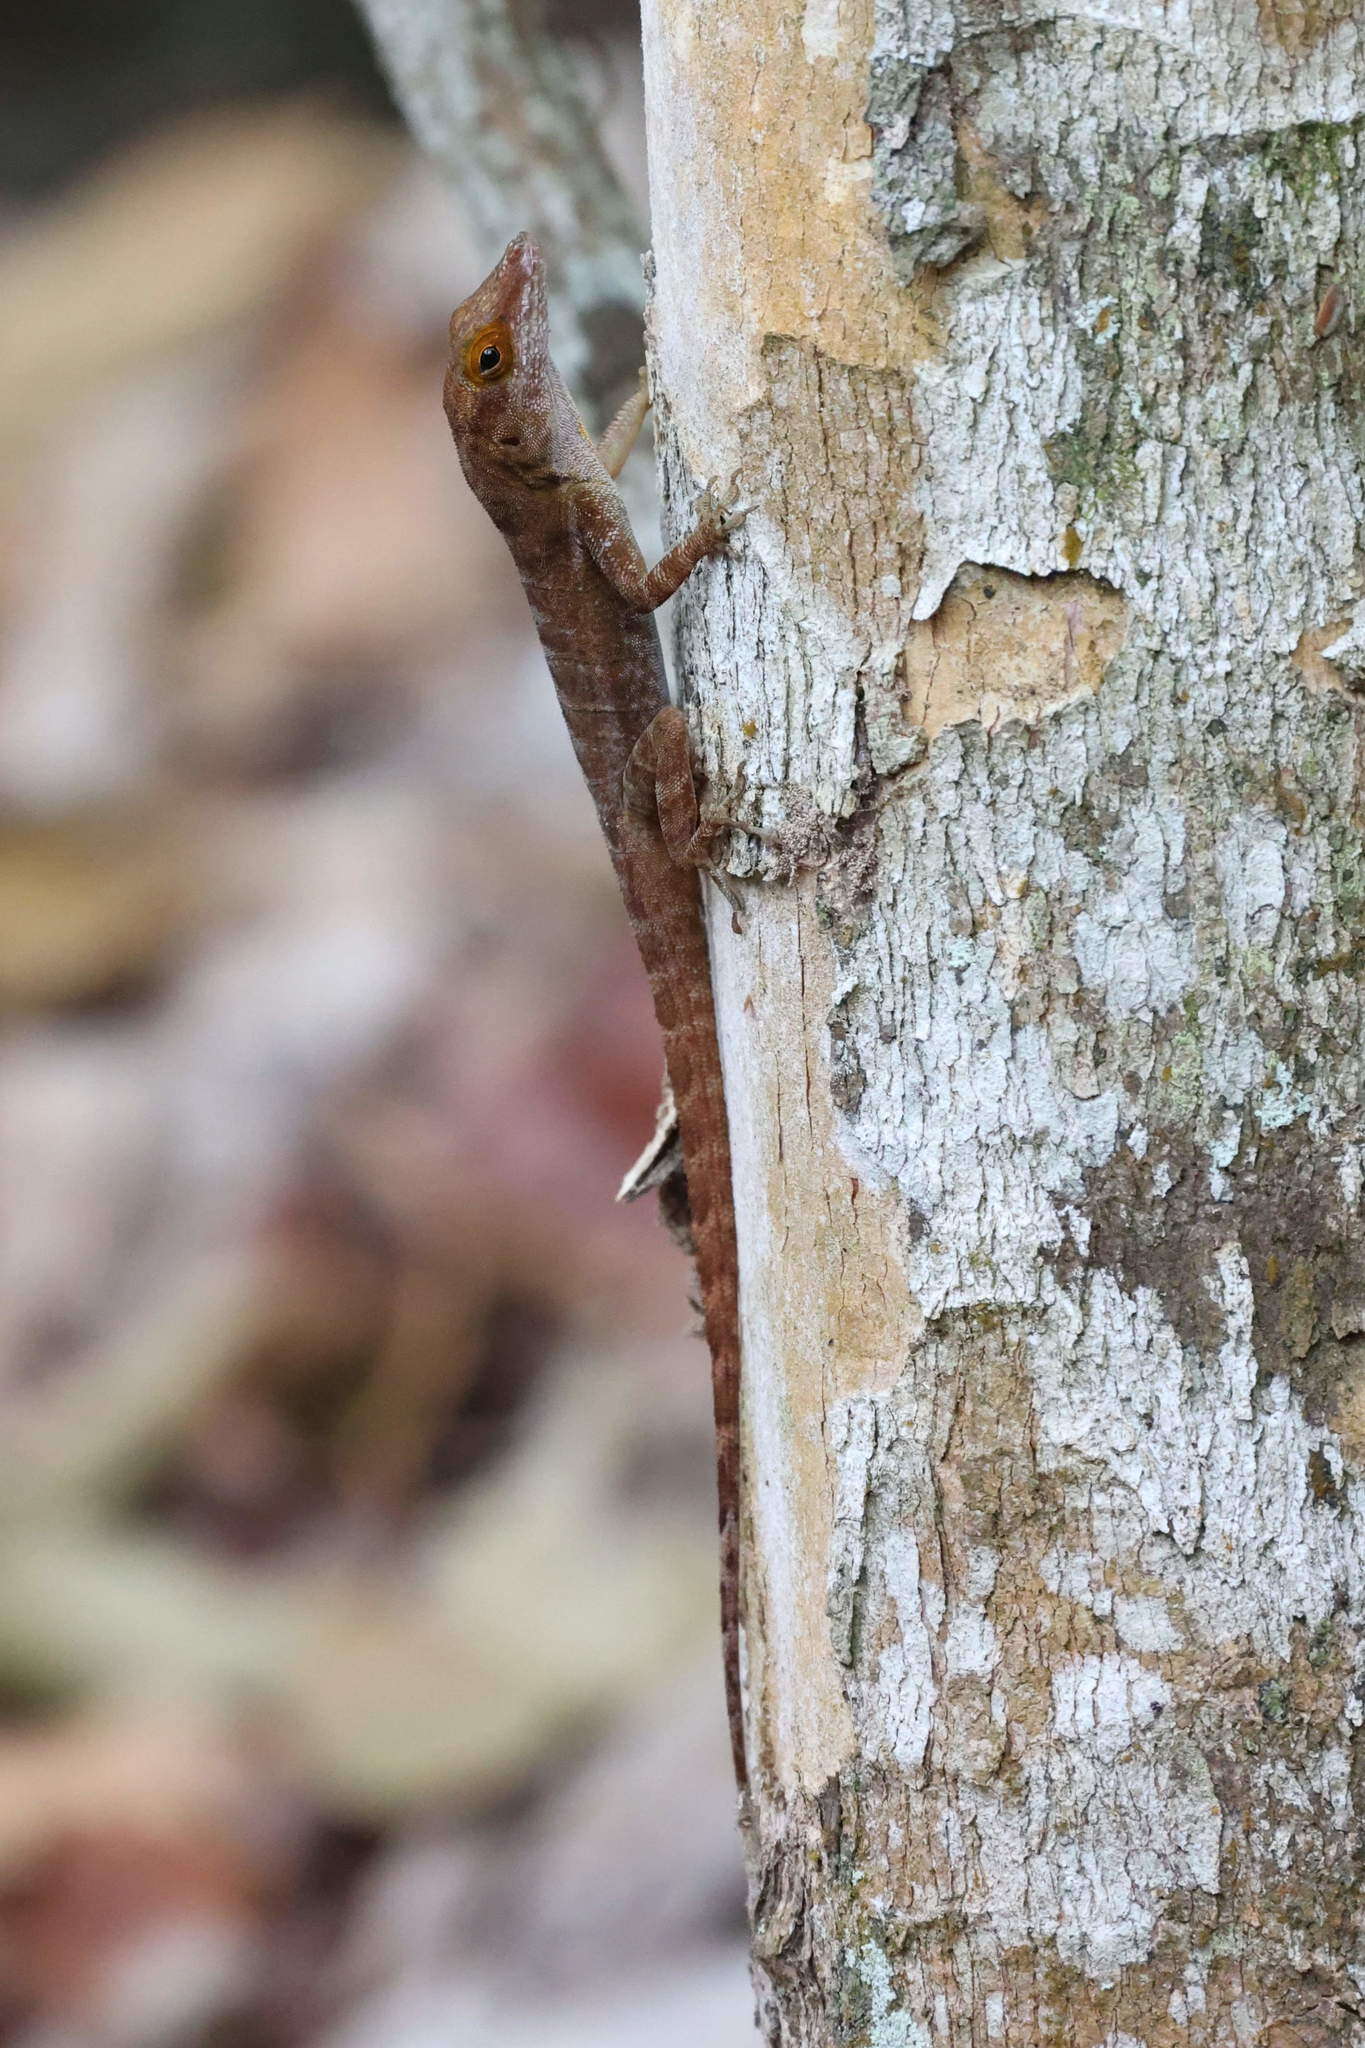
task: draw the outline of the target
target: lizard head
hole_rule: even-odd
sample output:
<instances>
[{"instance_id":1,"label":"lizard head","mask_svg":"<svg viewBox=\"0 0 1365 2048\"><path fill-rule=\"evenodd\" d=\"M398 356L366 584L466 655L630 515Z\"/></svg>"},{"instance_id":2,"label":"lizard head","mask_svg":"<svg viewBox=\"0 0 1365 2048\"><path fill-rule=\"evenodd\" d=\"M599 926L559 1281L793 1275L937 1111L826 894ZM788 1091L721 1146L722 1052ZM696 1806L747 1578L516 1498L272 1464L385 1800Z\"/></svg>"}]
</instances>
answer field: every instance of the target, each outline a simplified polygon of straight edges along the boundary
<instances>
[{"instance_id":1,"label":"lizard head","mask_svg":"<svg viewBox=\"0 0 1365 2048\"><path fill-rule=\"evenodd\" d=\"M544 265L535 243L525 233L512 240L495 269L455 311L450 322L451 355L444 386L445 409L462 458L481 460L495 469L523 473L542 469L549 460L552 406L549 382L553 377L548 354L548 321Z\"/></svg>"}]
</instances>

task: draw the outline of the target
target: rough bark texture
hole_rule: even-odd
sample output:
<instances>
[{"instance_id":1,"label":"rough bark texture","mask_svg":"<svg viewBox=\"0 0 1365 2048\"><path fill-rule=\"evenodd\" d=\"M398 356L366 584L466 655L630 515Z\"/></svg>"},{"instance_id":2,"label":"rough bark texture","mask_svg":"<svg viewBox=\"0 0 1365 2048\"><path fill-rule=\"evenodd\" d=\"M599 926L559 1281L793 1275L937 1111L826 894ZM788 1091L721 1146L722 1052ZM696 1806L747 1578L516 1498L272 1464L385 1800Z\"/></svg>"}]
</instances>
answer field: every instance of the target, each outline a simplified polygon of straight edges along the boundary
<instances>
[{"instance_id":1,"label":"rough bark texture","mask_svg":"<svg viewBox=\"0 0 1365 2048\"><path fill-rule=\"evenodd\" d=\"M761 508L683 604L682 643L700 745L720 792L765 830L741 931L713 922L738 1184L745 1313L748 1658L757 1975L770 2041L882 2048L1165 2048L1177 2043L1308 2048L1365 2040L1365 1933L1365 1257L1361 1237L1365 880L1360 522L1365 488L1360 342L1365 11L1351 0L1072 0L1040 7L989 0L651 0L645 22L657 277L653 345L675 498L734 468ZM1345 307L1323 339L1314 318L1333 282Z\"/></svg>"}]
</instances>

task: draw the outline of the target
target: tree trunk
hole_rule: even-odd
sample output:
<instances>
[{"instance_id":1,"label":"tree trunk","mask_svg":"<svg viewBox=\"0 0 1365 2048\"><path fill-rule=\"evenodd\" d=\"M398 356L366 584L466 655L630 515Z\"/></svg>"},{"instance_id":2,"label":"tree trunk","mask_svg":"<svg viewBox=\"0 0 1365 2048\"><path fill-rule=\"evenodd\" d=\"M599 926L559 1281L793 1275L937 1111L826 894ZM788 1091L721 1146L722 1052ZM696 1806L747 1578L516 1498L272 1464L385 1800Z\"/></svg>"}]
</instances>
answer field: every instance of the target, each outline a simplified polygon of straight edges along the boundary
<instances>
[{"instance_id":1,"label":"tree trunk","mask_svg":"<svg viewBox=\"0 0 1365 2048\"><path fill-rule=\"evenodd\" d=\"M712 793L763 830L739 925L722 909L713 930L734 1135L745 1305L746 1623L756 1955L767 2039L876 2048L1164 2048L1173 2043L1308 2048L1365 2040L1361 1806L1365 1805L1365 1265L1360 1236L1365 869L1362 845L1361 360L1353 301L1365 272L1357 140L1365 89L1365 11L1357 0L805 0L646 0L655 265L652 354L677 520L702 481L735 472L756 509L729 559L704 569L682 602L681 653Z\"/></svg>"}]
</instances>

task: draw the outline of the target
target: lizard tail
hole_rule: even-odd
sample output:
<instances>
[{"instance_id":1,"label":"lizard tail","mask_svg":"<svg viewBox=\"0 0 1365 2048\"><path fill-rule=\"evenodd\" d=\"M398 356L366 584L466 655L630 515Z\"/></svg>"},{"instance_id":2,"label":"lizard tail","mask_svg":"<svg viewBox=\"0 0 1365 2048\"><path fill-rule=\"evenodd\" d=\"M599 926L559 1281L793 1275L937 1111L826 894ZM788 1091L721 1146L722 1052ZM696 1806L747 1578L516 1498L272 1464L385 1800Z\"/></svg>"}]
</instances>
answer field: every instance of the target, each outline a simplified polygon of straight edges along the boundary
<instances>
[{"instance_id":1,"label":"lizard tail","mask_svg":"<svg viewBox=\"0 0 1365 2048\"><path fill-rule=\"evenodd\" d=\"M744 1734L743 1703L740 1661L740 1557L737 1509L738 1491L738 1467L737 1444L729 1458L723 1445L718 1446L720 1554L720 1597L725 1694L733 1764L737 1786L742 1794L747 1788L748 1776Z\"/></svg>"},{"instance_id":2,"label":"lizard tail","mask_svg":"<svg viewBox=\"0 0 1365 2048\"><path fill-rule=\"evenodd\" d=\"M741 1564L740 1541L740 1339L738 1262L731 1159L721 1066L713 1013L709 1001L703 1014L693 1014L665 1032L665 1047L681 1134L695 1256L711 1365L716 1438L722 1639L727 1709L736 1781L742 1793L747 1787L740 1657ZM696 936L705 944L699 915Z\"/></svg>"},{"instance_id":3,"label":"lizard tail","mask_svg":"<svg viewBox=\"0 0 1365 2048\"><path fill-rule=\"evenodd\" d=\"M630 882L647 896L653 915L647 920L633 919L651 985L678 1117L706 1338L711 1356L716 1437L722 1634L727 1707L736 1779L742 1793L747 1787L740 1660L741 1565L740 1526L740 1335L738 1262L729 1129L711 989L709 957L697 873L670 860L657 831L634 830L628 818Z\"/></svg>"}]
</instances>

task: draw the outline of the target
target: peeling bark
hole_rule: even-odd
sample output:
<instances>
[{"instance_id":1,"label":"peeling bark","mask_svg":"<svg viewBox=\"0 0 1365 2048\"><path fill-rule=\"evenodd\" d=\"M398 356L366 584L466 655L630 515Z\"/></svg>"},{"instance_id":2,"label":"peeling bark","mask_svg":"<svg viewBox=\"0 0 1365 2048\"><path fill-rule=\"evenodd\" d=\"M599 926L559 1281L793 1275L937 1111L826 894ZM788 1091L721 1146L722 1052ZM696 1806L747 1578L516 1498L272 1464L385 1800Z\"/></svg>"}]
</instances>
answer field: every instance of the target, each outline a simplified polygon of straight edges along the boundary
<instances>
[{"instance_id":1,"label":"peeling bark","mask_svg":"<svg viewBox=\"0 0 1365 2048\"><path fill-rule=\"evenodd\" d=\"M724 11L654 0L645 17L657 276L652 342L678 519L702 481L734 472L757 505L731 558L704 568L681 607L680 646L713 795L763 836L734 842L746 914L713 930L736 1158L745 1305L748 1671L756 1976L769 2041L874 2048L1157 2048L1365 2042L1365 1253L1362 1248L1365 883L1362 318L1365 13L1349 0L1053 0L743 0Z\"/></svg>"}]
</instances>

